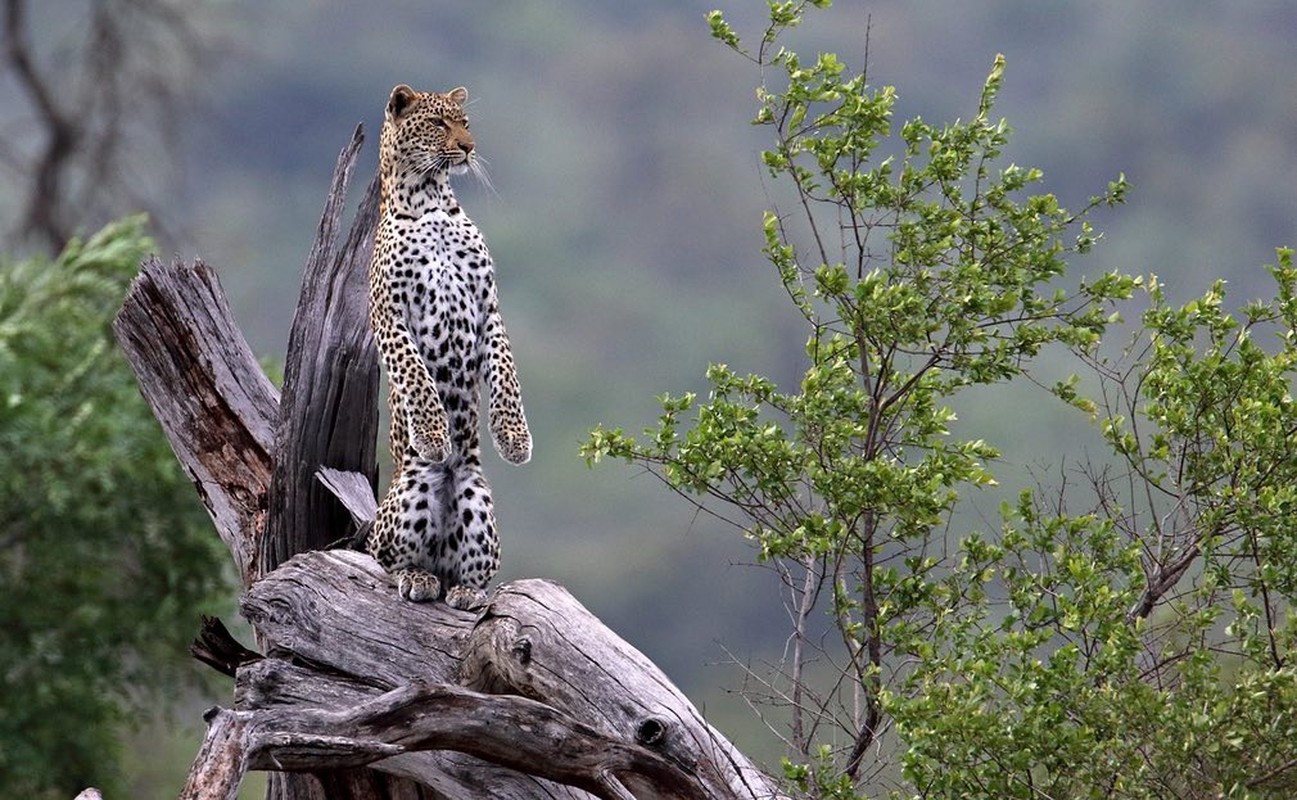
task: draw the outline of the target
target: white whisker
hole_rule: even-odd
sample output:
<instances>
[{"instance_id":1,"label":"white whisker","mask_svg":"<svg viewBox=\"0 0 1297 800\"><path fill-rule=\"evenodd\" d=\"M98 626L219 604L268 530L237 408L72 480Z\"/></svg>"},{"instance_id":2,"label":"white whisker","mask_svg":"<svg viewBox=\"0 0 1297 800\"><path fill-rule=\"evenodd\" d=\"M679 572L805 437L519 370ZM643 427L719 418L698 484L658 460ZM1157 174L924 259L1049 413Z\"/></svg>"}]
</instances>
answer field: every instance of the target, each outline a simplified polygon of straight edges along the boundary
<instances>
[{"instance_id":1,"label":"white whisker","mask_svg":"<svg viewBox=\"0 0 1297 800\"><path fill-rule=\"evenodd\" d=\"M486 159L480 156L474 155L468 159L469 170L479 182L492 195L498 197L498 195L486 169L487 163Z\"/></svg>"}]
</instances>

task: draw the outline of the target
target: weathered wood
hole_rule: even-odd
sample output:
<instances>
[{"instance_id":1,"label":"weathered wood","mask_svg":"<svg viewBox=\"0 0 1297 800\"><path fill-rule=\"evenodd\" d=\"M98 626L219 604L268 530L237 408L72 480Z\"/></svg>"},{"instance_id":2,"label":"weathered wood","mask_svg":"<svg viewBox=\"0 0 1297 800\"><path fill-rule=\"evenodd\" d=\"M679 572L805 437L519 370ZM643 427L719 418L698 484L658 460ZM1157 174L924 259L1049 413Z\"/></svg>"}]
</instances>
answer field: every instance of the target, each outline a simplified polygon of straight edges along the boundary
<instances>
[{"instance_id":1,"label":"weathered wood","mask_svg":"<svg viewBox=\"0 0 1297 800\"><path fill-rule=\"evenodd\" d=\"M344 247L337 249L350 179L364 140L362 127L357 125L350 143L339 154L312 248L307 258L286 354L284 388L278 411L272 476L268 492L267 524L258 549L262 570L268 572L296 553L322 547L347 533L350 517L315 479L317 468L328 466L364 474L374 486L377 482L376 444L377 428L378 357L368 323L366 284L378 214L378 181L372 179L360 204ZM387 795L392 787L375 785L375 777L349 771L333 770L310 779L300 776L271 775L266 800L298 800L318 793L335 800L364 800ZM424 796L416 787L403 787L403 793Z\"/></svg>"},{"instance_id":2,"label":"weathered wood","mask_svg":"<svg viewBox=\"0 0 1297 800\"><path fill-rule=\"evenodd\" d=\"M459 673L463 684L486 692L516 694L545 701L604 732L652 749L697 778L711 797L770 797L770 780L704 719L698 711L650 659L616 635L560 585L547 580L518 580L500 587L473 627Z\"/></svg>"},{"instance_id":3,"label":"weathered wood","mask_svg":"<svg viewBox=\"0 0 1297 800\"><path fill-rule=\"evenodd\" d=\"M265 708L329 697L330 707L341 708L350 700L342 688L388 690L422 681L459 682L481 693L530 698L600 734L607 742L618 742L661 756L677 780L685 779L705 797L778 797L768 779L706 722L678 689L647 658L618 637L556 583L526 579L501 586L478 617L442 604L411 604L398 599L388 577L367 555L341 550L299 555L254 586L243 599L242 610L278 656L293 658L346 682L327 691L318 687L300 696L283 695L284 679L247 681L241 669L239 709ZM645 775L623 766L623 784L637 797L686 796L677 785L664 794L664 772ZM274 668L259 662L248 667L252 676ZM462 746L442 737L440 745L460 750ZM465 751L487 758L492 752Z\"/></svg>"},{"instance_id":4,"label":"weathered wood","mask_svg":"<svg viewBox=\"0 0 1297 800\"><path fill-rule=\"evenodd\" d=\"M242 777L248 769L248 753L242 743L246 736L247 721L229 713L223 713L218 709L210 709L204 716L208 724L208 730L188 779L180 794L181 800L232 800L237 797Z\"/></svg>"},{"instance_id":5,"label":"weathered wood","mask_svg":"<svg viewBox=\"0 0 1297 800\"><path fill-rule=\"evenodd\" d=\"M190 648L191 655L197 660L230 677L234 677L240 666L262 658L260 654L244 647L236 641L220 619L204 615L198 635Z\"/></svg>"},{"instance_id":6,"label":"weathered wood","mask_svg":"<svg viewBox=\"0 0 1297 800\"><path fill-rule=\"evenodd\" d=\"M194 483L215 524L218 534L229 548L244 584L249 586L259 572L255 538L263 523L279 394L262 371L235 322L216 274L203 263L166 265L154 258L144 264L113 324L115 335L136 375L141 391L165 430L175 455Z\"/></svg>"},{"instance_id":7,"label":"weathered wood","mask_svg":"<svg viewBox=\"0 0 1297 800\"><path fill-rule=\"evenodd\" d=\"M399 601L386 574L371 558L348 550L311 553L293 559L256 586L243 600L245 614L261 630L274 652L319 666L309 670L274 660L252 665L239 672L235 708L250 709L290 705L340 709L419 679L452 681L458 668L460 648L467 638L474 616L441 604L413 604ZM409 755L384 761L375 768L414 780L452 798L552 798L556 800L585 800L589 794L450 751Z\"/></svg>"},{"instance_id":8,"label":"weathered wood","mask_svg":"<svg viewBox=\"0 0 1297 800\"><path fill-rule=\"evenodd\" d=\"M378 356L368 324L367 278L378 214L378 178L371 181L362 199L345 246L337 250L341 217L352 172L365 137L358 126L348 147L340 153L315 240L304 270L302 287L290 334L277 427L274 470L270 490L267 528L260 551L262 567L268 572L296 553L324 547L347 534L351 518L316 479L316 470L322 466L365 474L373 487L377 482L376 442L378 427L377 397L379 381Z\"/></svg>"},{"instance_id":9,"label":"weathered wood","mask_svg":"<svg viewBox=\"0 0 1297 800\"><path fill-rule=\"evenodd\" d=\"M300 554L251 588L241 601L241 612L261 634L267 655L286 652L339 674L361 677L387 690L417 677L451 680L458 669L461 650L472 627L474 616L441 603L410 604L399 599L387 573L369 556L344 549Z\"/></svg>"},{"instance_id":10,"label":"weathered wood","mask_svg":"<svg viewBox=\"0 0 1297 800\"><path fill-rule=\"evenodd\" d=\"M343 471L329 467L320 467L316 475L322 485L340 501L350 514L354 525L358 528L372 524L377 514L377 502L373 485L366 476L356 472Z\"/></svg>"},{"instance_id":11,"label":"weathered wood","mask_svg":"<svg viewBox=\"0 0 1297 800\"><path fill-rule=\"evenodd\" d=\"M591 794L487 762L466 754L446 750L410 753L386 759L374 765L376 769L416 781L448 797L464 800L475 797L526 800L537 797L555 800L588 800ZM380 695L384 690L365 681L305 667L278 659L267 659L241 670L236 687L236 707L241 710L285 706L334 709L350 708Z\"/></svg>"},{"instance_id":12,"label":"weathered wood","mask_svg":"<svg viewBox=\"0 0 1297 800\"><path fill-rule=\"evenodd\" d=\"M212 723L219 735L212 737L212 761L237 764L240 760L257 769L301 770L366 765L404 754L434 749L456 751L577 787L606 800L634 800L625 782L651 789L654 796L701 800L717 797L662 756L648 748L610 737L543 703L516 696L483 694L454 686L417 681L342 709L277 705L251 711L218 711ZM219 790L234 795L222 780Z\"/></svg>"},{"instance_id":13,"label":"weathered wood","mask_svg":"<svg viewBox=\"0 0 1297 800\"><path fill-rule=\"evenodd\" d=\"M376 212L376 183L370 187L344 249L331 261L320 254L333 252L343 208L346 179L362 144L359 128L351 145L342 152L304 283L325 288L311 292L306 318L318 312L323 319L313 351L309 334L299 334L292 352L328 359L339 348L346 356L342 365L293 370L285 389L294 396L297 381L322 382L308 397L322 396L325 413L288 415L289 420L317 417L315 449L299 448L287 454L277 452L276 430L281 426L280 394L265 376L238 329L215 274L201 264L167 266L153 260L144 266L113 325L118 339L177 456L193 480L237 566L245 587L267 570L263 551L279 560L289 548L267 548L266 531L273 473L292 475L319 497L306 503L344 521L341 511L314 482L314 470L323 462L375 474L377 359L369 340L363 282ZM269 798L301 800L315 796L359 800L384 797L435 798L434 794L378 776L381 786L365 771L333 771L308 779L271 780ZM311 430L311 424L296 424L300 431Z\"/></svg>"}]
</instances>

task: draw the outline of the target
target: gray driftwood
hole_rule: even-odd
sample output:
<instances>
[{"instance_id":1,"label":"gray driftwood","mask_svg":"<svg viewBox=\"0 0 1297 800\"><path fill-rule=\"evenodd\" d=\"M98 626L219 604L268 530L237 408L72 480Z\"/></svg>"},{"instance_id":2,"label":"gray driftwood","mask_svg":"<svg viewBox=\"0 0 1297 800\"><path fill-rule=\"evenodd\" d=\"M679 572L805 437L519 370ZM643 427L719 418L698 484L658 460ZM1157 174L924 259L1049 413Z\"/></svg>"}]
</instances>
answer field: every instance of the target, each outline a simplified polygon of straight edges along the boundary
<instances>
[{"instance_id":1,"label":"gray driftwood","mask_svg":"<svg viewBox=\"0 0 1297 800\"><path fill-rule=\"evenodd\" d=\"M368 556L345 549L319 550L326 542L350 539L374 518L377 358L366 325L364 281L376 209L372 182L345 243L338 248L342 202L361 140L359 129L338 163L295 318L282 394L266 379L235 324L215 274L204 265L145 263L116 321L115 332L183 467L193 479L248 589L241 610L256 630L258 653L221 638L220 625L205 631L204 662L236 673L233 708L212 708L206 716L209 727L182 798L233 798L247 769L274 771L269 795L278 798L733 798L780 797L772 783L714 729L656 667L554 583L534 579L503 585L478 615L399 600L387 576Z\"/></svg>"}]
</instances>

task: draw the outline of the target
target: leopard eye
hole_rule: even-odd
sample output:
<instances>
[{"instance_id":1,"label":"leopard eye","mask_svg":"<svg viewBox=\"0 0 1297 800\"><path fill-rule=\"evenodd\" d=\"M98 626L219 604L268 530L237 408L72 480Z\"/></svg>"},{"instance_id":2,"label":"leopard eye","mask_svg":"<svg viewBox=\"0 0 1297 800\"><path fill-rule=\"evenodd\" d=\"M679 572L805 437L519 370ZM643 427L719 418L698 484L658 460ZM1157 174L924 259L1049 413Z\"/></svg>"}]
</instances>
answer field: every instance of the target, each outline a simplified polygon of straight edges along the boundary
<instances>
[{"instance_id":1,"label":"leopard eye","mask_svg":"<svg viewBox=\"0 0 1297 800\"><path fill-rule=\"evenodd\" d=\"M449 130L449 126L445 119L438 117L434 117L430 119L434 125L439 128L443 130Z\"/></svg>"}]
</instances>

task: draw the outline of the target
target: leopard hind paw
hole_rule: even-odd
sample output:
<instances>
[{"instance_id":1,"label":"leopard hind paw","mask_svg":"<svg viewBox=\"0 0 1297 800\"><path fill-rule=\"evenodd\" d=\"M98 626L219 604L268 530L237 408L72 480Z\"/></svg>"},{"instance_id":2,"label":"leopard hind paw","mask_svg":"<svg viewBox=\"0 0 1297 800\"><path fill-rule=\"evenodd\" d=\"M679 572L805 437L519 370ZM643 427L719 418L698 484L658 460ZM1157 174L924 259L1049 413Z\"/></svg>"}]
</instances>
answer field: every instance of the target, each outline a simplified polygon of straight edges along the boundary
<instances>
[{"instance_id":1,"label":"leopard hind paw","mask_svg":"<svg viewBox=\"0 0 1297 800\"><path fill-rule=\"evenodd\" d=\"M471 611L479 609L486 605L487 597L484 591L460 584L452 587L447 591L445 602L453 608Z\"/></svg>"},{"instance_id":2,"label":"leopard hind paw","mask_svg":"<svg viewBox=\"0 0 1297 800\"><path fill-rule=\"evenodd\" d=\"M425 570L413 568L407 568L394 571L393 576L396 580L398 594L402 599L413 602L428 602L436 600L441 592L441 582L435 575Z\"/></svg>"}]
</instances>

